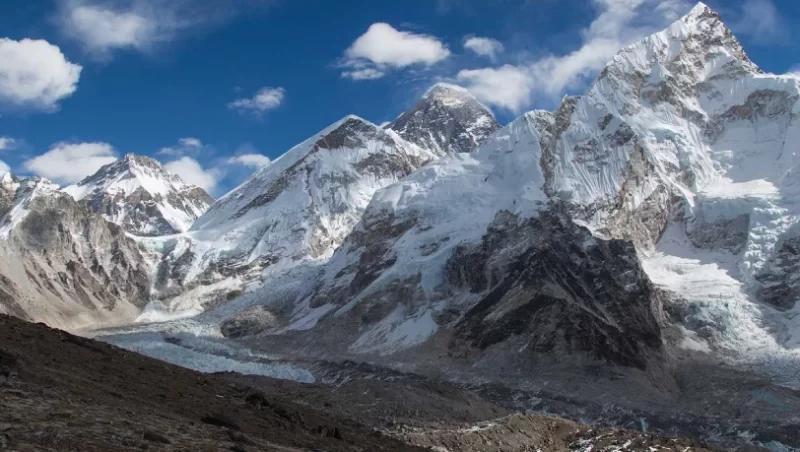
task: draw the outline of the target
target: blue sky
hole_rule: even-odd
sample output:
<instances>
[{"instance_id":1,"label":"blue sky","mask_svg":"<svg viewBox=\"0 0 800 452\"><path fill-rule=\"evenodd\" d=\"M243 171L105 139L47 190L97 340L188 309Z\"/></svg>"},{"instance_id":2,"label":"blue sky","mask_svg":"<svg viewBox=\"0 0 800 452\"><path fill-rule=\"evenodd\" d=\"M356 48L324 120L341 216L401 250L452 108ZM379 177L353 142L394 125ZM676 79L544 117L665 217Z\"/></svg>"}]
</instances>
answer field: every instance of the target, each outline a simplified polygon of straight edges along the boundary
<instances>
[{"instance_id":1,"label":"blue sky","mask_svg":"<svg viewBox=\"0 0 800 452\"><path fill-rule=\"evenodd\" d=\"M130 152L155 156L189 181L204 186L217 196L232 188L257 167L346 114L353 113L377 123L390 120L411 105L436 80L446 80L469 88L493 109L503 124L529 108L553 108L565 93L580 93L618 48L667 25L695 5L687 0L412 0L331 2L320 0L9 0L0 2L0 159L18 174L39 174L63 184L74 182L115 157ZM751 58L766 71L781 73L800 68L800 46L796 46L800 11L797 0L712 0L705 3L718 10L743 43Z\"/></svg>"}]
</instances>

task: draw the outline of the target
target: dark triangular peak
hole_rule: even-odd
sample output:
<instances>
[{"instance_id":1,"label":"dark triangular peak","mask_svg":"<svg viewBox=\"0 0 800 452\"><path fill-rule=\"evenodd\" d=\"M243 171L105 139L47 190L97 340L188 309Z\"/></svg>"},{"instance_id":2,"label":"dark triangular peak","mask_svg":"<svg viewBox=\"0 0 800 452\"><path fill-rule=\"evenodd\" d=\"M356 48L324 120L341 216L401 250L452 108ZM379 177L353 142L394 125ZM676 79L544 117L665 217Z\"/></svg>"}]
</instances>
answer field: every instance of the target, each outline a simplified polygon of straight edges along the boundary
<instances>
[{"instance_id":1,"label":"dark triangular peak","mask_svg":"<svg viewBox=\"0 0 800 452\"><path fill-rule=\"evenodd\" d=\"M438 83L428 90L412 109L404 113L386 127L395 131L403 138L441 156L448 154L462 152L470 152L480 145L486 138L501 127L488 108L479 102L468 90L452 84Z\"/></svg>"},{"instance_id":2,"label":"dark triangular peak","mask_svg":"<svg viewBox=\"0 0 800 452\"><path fill-rule=\"evenodd\" d=\"M323 136L315 143L318 148L325 149L349 148L360 147L364 144L363 137L376 138L378 134L383 134L379 127L363 119L353 115L350 115L341 120L339 125L331 131Z\"/></svg>"}]
</instances>

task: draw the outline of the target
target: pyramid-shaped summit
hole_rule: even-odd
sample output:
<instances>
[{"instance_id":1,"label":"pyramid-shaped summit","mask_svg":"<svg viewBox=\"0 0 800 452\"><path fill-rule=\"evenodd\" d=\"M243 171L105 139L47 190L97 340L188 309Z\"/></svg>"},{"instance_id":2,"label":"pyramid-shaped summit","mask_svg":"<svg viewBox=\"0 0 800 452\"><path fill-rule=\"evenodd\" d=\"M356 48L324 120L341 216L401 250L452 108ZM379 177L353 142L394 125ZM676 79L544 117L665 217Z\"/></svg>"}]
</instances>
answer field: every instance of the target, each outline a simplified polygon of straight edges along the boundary
<instances>
[{"instance_id":1,"label":"pyramid-shaped summit","mask_svg":"<svg viewBox=\"0 0 800 452\"><path fill-rule=\"evenodd\" d=\"M485 141L487 137L500 128L491 111L477 100L468 90L452 84L438 83L428 90L420 100L408 111L404 113L387 127L397 132L401 137L423 148L428 149L440 156L457 153L470 152Z\"/></svg>"},{"instance_id":2,"label":"pyramid-shaped summit","mask_svg":"<svg viewBox=\"0 0 800 452\"><path fill-rule=\"evenodd\" d=\"M129 233L142 236L156 236L172 234L188 230L192 224L213 202L213 198L202 188L185 183L178 175L169 172L156 160L149 157L133 154L127 154L122 158L101 168L95 173L77 184L66 187L64 191L93 211L102 215L108 220L121 226Z\"/></svg>"}]
</instances>

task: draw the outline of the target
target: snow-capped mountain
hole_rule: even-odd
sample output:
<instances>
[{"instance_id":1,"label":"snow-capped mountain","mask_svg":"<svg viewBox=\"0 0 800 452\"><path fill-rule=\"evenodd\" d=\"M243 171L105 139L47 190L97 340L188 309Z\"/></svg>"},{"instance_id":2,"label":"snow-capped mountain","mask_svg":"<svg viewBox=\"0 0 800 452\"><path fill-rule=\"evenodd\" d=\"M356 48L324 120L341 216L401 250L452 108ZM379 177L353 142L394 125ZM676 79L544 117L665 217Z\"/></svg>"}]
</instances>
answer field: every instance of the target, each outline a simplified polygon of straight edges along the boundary
<instances>
[{"instance_id":1,"label":"snow-capped mountain","mask_svg":"<svg viewBox=\"0 0 800 452\"><path fill-rule=\"evenodd\" d=\"M287 271L303 263L326 260L357 223L375 191L397 181L437 156L404 140L391 130L385 130L356 116L347 116L292 149L257 172L240 186L217 201L194 224L187 234L153 247L163 250L163 260L159 265L156 291L164 298L181 293L170 305L169 310L196 312L205 306L231 297L231 293L238 294L250 283L274 273Z\"/></svg>"},{"instance_id":2,"label":"snow-capped mountain","mask_svg":"<svg viewBox=\"0 0 800 452\"><path fill-rule=\"evenodd\" d=\"M126 231L134 235L151 236L167 235L187 231L195 220L209 207L213 200L202 188L187 184L178 176L167 171L155 159L133 154L128 154L115 162L104 166L95 173L77 184L66 187L64 191L93 211L101 214L108 220L123 227Z\"/></svg>"},{"instance_id":3,"label":"snow-capped mountain","mask_svg":"<svg viewBox=\"0 0 800 452\"><path fill-rule=\"evenodd\" d=\"M36 177L19 179L7 172L0 181L0 297L0 312L68 329L130 323L138 316L148 300L150 283L148 270L136 243L127 237L121 228L90 211L49 181Z\"/></svg>"},{"instance_id":4,"label":"snow-capped mountain","mask_svg":"<svg viewBox=\"0 0 800 452\"><path fill-rule=\"evenodd\" d=\"M338 352L390 354L424 344L436 344L453 356L478 354L486 361L513 360L527 353L560 357L589 356L639 368L663 361L665 345L671 355L704 351L741 366L755 366L790 380L800 368L798 306L798 193L796 180L800 78L765 74L753 63L717 13L701 3L668 28L618 52L583 97L567 97L555 112L531 111L499 131L473 153L448 156L375 193L360 222L331 257L316 288L282 324L274 319L266 330L304 335L311 341L336 333ZM679 334L662 335L675 327Z\"/></svg>"},{"instance_id":5,"label":"snow-capped mountain","mask_svg":"<svg viewBox=\"0 0 800 452\"><path fill-rule=\"evenodd\" d=\"M501 127L497 122L489 109L484 106L466 89L451 84L439 83L430 88L414 107L404 113L386 127L395 131L404 139L441 156L454 153L471 152L490 135Z\"/></svg>"}]
</instances>

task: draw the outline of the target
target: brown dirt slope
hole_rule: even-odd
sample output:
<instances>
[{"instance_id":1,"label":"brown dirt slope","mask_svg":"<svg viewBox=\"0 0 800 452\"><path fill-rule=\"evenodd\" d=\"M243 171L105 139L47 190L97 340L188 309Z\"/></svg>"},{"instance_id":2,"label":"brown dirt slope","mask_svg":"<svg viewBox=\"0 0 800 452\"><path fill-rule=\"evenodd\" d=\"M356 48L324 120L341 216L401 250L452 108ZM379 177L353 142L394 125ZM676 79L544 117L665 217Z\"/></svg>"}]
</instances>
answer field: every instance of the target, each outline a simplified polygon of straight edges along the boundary
<instances>
[{"instance_id":1,"label":"brown dirt slope","mask_svg":"<svg viewBox=\"0 0 800 452\"><path fill-rule=\"evenodd\" d=\"M0 450L29 451L235 451L486 451L633 451L644 450L705 452L711 450L687 441L666 439L634 432L598 430L553 417L512 414L470 392L431 383L412 384L362 380L339 385L307 384L234 374L202 374L38 324L0 315Z\"/></svg>"}]
</instances>

